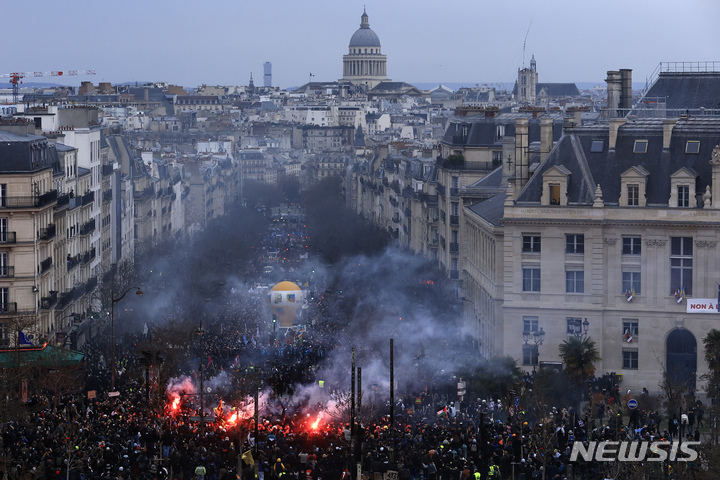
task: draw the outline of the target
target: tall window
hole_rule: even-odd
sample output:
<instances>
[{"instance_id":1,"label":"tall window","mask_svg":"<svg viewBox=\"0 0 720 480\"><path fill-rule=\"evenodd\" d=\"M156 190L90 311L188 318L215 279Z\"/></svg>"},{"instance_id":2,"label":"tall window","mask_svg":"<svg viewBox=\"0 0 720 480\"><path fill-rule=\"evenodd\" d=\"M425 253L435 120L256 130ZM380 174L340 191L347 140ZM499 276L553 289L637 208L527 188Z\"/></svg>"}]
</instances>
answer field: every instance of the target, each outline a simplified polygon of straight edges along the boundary
<instances>
[{"instance_id":1,"label":"tall window","mask_svg":"<svg viewBox=\"0 0 720 480\"><path fill-rule=\"evenodd\" d=\"M627 369L636 370L638 369L638 349L624 349L622 353L623 357L623 369Z\"/></svg>"},{"instance_id":2,"label":"tall window","mask_svg":"<svg viewBox=\"0 0 720 480\"><path fill-rule=\"evenodd\" d=\"M637 342L639 330L638 325L638 319L623 319L623 329L622 333L625 342L630 343Z\"/></svg>"},{"instance_id":3,"label":"tall window","mask_svg":"<svg viewBox=\"0 0 720 480\"><path fill-rule=\"evenodd\" d=\"M671 237L671 254L670 258L671 262L671 278L670 293L674 294L679 290L683 290L686 295L692 295L693 251L693 241L692 237Z\"/></svg>"},{"instance_id":4,"label":"tall window","mask_svg":"<svg viewBox=\"0 0 720 480\"><path fill-rule=\"evenodd\" d=\"M6 277L9 275L8 260L8 252L0 252L0 277Z\"/></svg>"},{"instance_id":5,"label":"tall window","mask_svg":"<svg viewBox=\"0 0 720 480\"><path fill-rule=\"evenodd\" d=\"M534 332L532 333L538 332L539 328L538 327L538 316L523 316L523 332Z\"/></svg>"},{"instance_id":6,"label":"tall window","mask_svg":"<svg viewBox=\"0 0 720 480\"><path fill-rule=\"evenodd\" d=\"M537 345L531 344L526 344L528 345L523 345L522 349L523 353L523 365L538 365L538 352L539 350Z\"/></svg>"},{"instance_id":7,"label":"tall window","mask_svg":"<svg viewBox=\"0 0 720 480\"><path fill-rule=\"evenodd\" d=\"M622 272L622 293L630 292L634 291L638 296L641 292L641 272Z\"/></svg>"},{"instance_id":8,"label":"tall window","mask_svg":"<svg viewBox=\"0 0 720 480\"><path fill-rule=\"evenodd\" d=\"M7 312L9 308L9 288L7 287L4 287L0 288L0 311L2 311Z\"/></svg>"},{"instance_id":9,"label":"tall window","mask_svg":"<svg viewBox=\"0 0 720 480\"><path fill-rule=\"evenodd\" d=\"M641 237L622 237L622 255L641 255Z\"/></svg>"},{"instance_id":10,"label":"tall window","mask_svg":"<svg viewBox=\"0 0 720 480\"><path fill-rule=\"evenodd\" d=\"M3 217L1 218L0 219L0 243L4 243L8 241L8 218L4 217Z\"/></svg>"},{"instance_id":11,"label":"tall window","mask_svg":"<svg viewBox=\"0 0 720 480\"><path fill-rule=\"evenodd\" d=\"M523 244L522 251L526 253L540 253L541 249L541 237L538 235L523 235Z\"/></svg>"},{"instance_id":12,"label":"tall window","mask_svg":"<svg viewBox=\"0 0 720 480\"><path fill-rule=\"evenodd\" d=\"M459 214L459 202L451 202L451 215L456 216L460 215Z\"/></svg>"},{"instance_id":13,"label":"tall window","mask_svg":"<svg viewBox=\"0 0 720 480\"><path fill-rule=\"evenodd\" d=\"M566 234L566 253L577 254L584 254L584 235L580 234Z\"/></svg>"},{"instance_id":14,"label":"tall window","mask_svg":"<svg viewBox=\"0 0 720 480\"><path fill-rule=\"evenodd\" d=\"M459 177L455 176L451 177L451 188L459 188ZM467 133L465 130L464 135L467 135ZM467 129L467 126L462 127L466 129Z\"/></svg>"},{"instance_id":15,"label":"tall window","mask_svg":"<svg viewBox=\"0 0 720 480\"><path fill-rule=\"evenodd\" d=\"M584 271L566 271L566 293L584 293Z\"/></svg>"},{"instance_id":16,"label":"tall window","mask_svg":"<svg viewBox=\"0 0 720 480\"><path fill-rule=\"evenodd\" d=\"M0 184L0 207L4 207L6 206L7 192L7 184Z\"/></svg>"},{"instance_id":17,"label":"tall window","mask_svg":"<svg viewBox=\"0 0 720 480\"><path fill-rule=\"evenodd\" d=\"M522 290L525 292L540 292L540 268L522 268Z\"/></svg>"},{"instance_id":18,"label":"tall window","mask_svg":"<svg viewBox=\"0 0 720 480\"><path fill-rule=\"evenodd\" d=\"M678 195L678 207L690 207L689 192L689 185L677 185Z\"/></svg>"},{"instance_id":19,"label":"tall window","mask_svg":"<svg viewBox=\"0 0 720 480\"><path fill-rule=\"evenodd\" d=\"M627 184L628 202L628 206L639 206L639 184Z\"/></svg>"}]
</instances>

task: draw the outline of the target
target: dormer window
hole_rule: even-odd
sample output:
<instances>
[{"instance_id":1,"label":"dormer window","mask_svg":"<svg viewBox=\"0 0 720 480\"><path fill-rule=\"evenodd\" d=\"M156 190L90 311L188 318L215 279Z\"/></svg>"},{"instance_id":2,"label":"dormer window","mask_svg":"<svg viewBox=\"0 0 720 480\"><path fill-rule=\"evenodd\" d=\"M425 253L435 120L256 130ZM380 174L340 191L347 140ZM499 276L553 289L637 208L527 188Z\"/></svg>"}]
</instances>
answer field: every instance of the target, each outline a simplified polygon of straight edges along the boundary
<instances>
[{"instance_id":1,"label":"dormer window","mask_svg":"<svg viewBox=\"0 0 720 480\"><path fill-rule=\"evenodd\" d=\"M690 140L686 142L685 154L699 154L700 150L700 141L694 140Z\"/></svg>"},{"instance_id":2,"label":"dormer window","mask_svg":"<svg viewBox=\"0 0 720 480\"><path fill-rule=\"evenodd\" d=\"M698 175L692 168L684 167L679 170L670 176L671 184L671 189L670 198L668 203L670 207L687 208L692 208L696 207L692 199L694 199L696 194L695 187Z\"/></svg>"},{"instance_id":3,"label":"dormer window","mask_svg":"<svg viewBox=\"0 0 720 480\"><path fill-rule=\"evenodd\" d=\"M550 167L550 168L542 174L543 180L543 191L541 201L541 205L550 205L567 206L567 188L570 175L570 171L565 167L561 165Z\"/></svg>"},{"instance_id":4,"label":"dormer window","mask_svg":"<svg viewBox=\"0 0 720 480\"><path fill-rule=\"evenodd\" d=\"M647 153L648 147L648 140L635 140L633 149L633 153L636 153L643 154Z\"/></svg>"},{"instance_id":5,"label":"dormer window","mask_svg":"<svg viewBox=\"0 0 720 480\"><path fill-rule=\"evenodd\" d=\"M604 141L602 140L593 140L591 146L591 150L590 148L591 153L599 153L603 152L604 148Z\"/></svg>"},{"instance_id":6,"label":"dormer window","mask_svg":"<svg viewBox=\"0 0 720 480\"><path fill-rule=\"evenodd\" d=\"M627 170L621 174L621 191L619 201L619 206L644 207L646 203L645 195L647 179L649 172L641 166L634 166Z\"/></svg>"},{"instance_id":7,"label":"dormer window","mask_svg":"<svg viewBox=\"0 0 720 480\"><path fill-rule=\"evenodd\" d=\"M500 140L501 139L505 136L505 125L496 125L496 139Z\"/></svg>"}]
</instances>

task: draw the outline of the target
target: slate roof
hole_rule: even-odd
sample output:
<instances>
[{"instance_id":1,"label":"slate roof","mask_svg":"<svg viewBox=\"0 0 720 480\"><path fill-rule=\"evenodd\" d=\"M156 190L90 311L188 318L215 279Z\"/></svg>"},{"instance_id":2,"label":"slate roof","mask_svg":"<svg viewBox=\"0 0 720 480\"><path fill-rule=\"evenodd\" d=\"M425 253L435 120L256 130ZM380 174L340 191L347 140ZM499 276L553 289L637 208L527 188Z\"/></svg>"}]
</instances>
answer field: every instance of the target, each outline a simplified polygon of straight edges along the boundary
<instances>
[{"instance_id":1,"label":"slate roof","mask_svg":"<svg viewBox=\"0 0 720 480\"><path fill-rule=\"evenodd\" d=\"M580 93L577 87L574 83L538 83L536 86L536 94L540 96L541 92L551 97L574 96L579 96Z\"/></svg>"},{"instance_id":2,"label":"slate roof","mask_svg":"<svg viewBox=\"0 0 720 480\"><path fill-rule=\"evenodd\" d=\"M720 109L720 72L661 72L655 82L640 102L654 101L658 98L664 98L668 109L687 109L691 110L703 108Z\"/></svg>"},{"instance_id":3,"label":"slate roof","mask_svg":"<svg viewBox=\"0 0 720 480\"><path fill-rule=\"evenodd\" d=\"M713 148L720 143L720 117L693 117L679 120L673 130L669 150L663 150L663 119L634 120L620 127L615 149L608 150L609 127L601 125L568 129L544 163L540 165L518 196L517 203L539 203L542 192L542 174L553 166L563 166L571 172L568 187L568 204L592 205L597 183L601 186L605 205L618 205L621 191L621 174L632 167L641 167L649 172L646 187L646 205L667 206L670 195L672 174L683 168L693 169L698 175L695 192L700 196L712 181L711 167L709 163ZM633 153L635 140L647 140L647 154ZM700 141L699 154L685 153L688 140ZM592 141L603 141L602 152L591 152Z\"/></svg>"},{"instance_id":4,"label":"slate roof","mask_svg":"<svg viewBox=\"0 0 720 480\"><path fill-rule=\"evenodd\" d=\"M451 119L443 137L442 143L455 146L474 147L487 147L501 144L501 139L496 138L496 125L505 125L505 136L515 136L515 118L528 118L528 127L529 142L540 141L540 118L529 118L530 114L518 114L508 115L504 114L489 118L480 116L476 117L460 117ZM553 141L559 140L562 133L562 119L559 117L553 120ZM469 127L467 137L462 137L462 128L465 124Z\"/></svg>"},{"instance_id":5,"label":"slate roof","mask_svg":"<svg viewBox=\"0 0 720 480\"><path fill-rule=\"evenodd\" d=\"M388 81L380 83L370 90L370 93L391 92L397 93L401 93L406 92L411 90L415 90L419 92L418 88L412 85L405 82L393 82Z\"/></svg>"},{"instance_id":6,"label":"slate roof","mask_svg":"<svg viewBox=\"0 0 720 480\"><path fill-rule=\"evenodd\" d=\"M503 192L481 202L472 205L469 209L476 214L494 226L499 226L504 213L504 204L507 194Z\"/></svg>"},{"instance_id":7,"label":"slate roof","mask_svg":"<svg viewBox=\"0 0 720 480\"><path fill-rule=\"evenodd\" d=\"M59 168L59 161L56 149L54 144L49 143L45 137L33 135L22 136L6 131L0 131L0 173L33 172L42 170L48 168ZM33 151L39 149L46 150L44 155L33 154Z\"/></svg>"}]
</instances>

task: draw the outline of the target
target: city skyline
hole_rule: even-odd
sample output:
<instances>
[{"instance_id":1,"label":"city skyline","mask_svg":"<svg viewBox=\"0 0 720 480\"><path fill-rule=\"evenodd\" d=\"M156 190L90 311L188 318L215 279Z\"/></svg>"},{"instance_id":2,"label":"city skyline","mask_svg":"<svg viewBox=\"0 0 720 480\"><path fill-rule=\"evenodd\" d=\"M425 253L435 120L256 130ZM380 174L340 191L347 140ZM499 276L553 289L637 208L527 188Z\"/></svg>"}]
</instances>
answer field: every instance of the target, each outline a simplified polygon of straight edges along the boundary
<instances>
[{"instance_id":1,"label":"city skyline","mask_svg":"<svg viewBox=\"0 0 720 480\"><path fill-rule=\"evenodd\" d=\"M0 73L81 69L95 69L96 76L58 77L26 80L78 85L83 81L120 83L162 81L191 88L201 85L246 85L252 73L255 85L263 85L263 63L272 62L273 86L288 88L312 81L335 81L342 77L342 55L347 53L349 39L358 27L365 7L371 27L380 38L383 54L387 55L387 74L392 80L410 83L465 83L469 86L486 83L513 83L519 70L535 55L540 82L603 83L607 71L630 67L635 84L648 80L661 62L704 62L716 60L720 34L713 24L720 16L720 4L703 0L683 2L641 0L630 2L612 0L596 5L559 0L549 0L540 4L511 0L502 4L451 0L440 6L426 1L364 2L340 2L329 0L255 2L216 0L202 4L185 0L145 2L130 0L120 5L100 2L87 9L85 1L78 0L62 3L41 1L33 8L43 15L33 15L32 21L5 22L5 38L16 38L13 48L5 48ZM5 4L6 18L27 18L32 11L23 2Z\"/></svg>"}]
</instances>

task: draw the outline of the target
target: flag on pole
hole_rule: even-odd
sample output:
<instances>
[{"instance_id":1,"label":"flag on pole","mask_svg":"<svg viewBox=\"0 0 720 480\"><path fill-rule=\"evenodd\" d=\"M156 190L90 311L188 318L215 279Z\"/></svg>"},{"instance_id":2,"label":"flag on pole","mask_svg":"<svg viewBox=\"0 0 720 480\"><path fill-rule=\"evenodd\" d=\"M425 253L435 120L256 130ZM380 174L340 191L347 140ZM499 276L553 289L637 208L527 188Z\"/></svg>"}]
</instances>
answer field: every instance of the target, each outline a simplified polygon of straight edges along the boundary
<instances>
[{"instance_id":1,"label":"flag on pole","mask_svg":"<svg viewBox=\"0 0 720 480\"><path fill-rule=\"evenodd\" d=\"M29 339L22 331L18 331L19 335L19 344L22 345L28 345L33 346L32 342Z\"/></svg>"}]
</instances>

